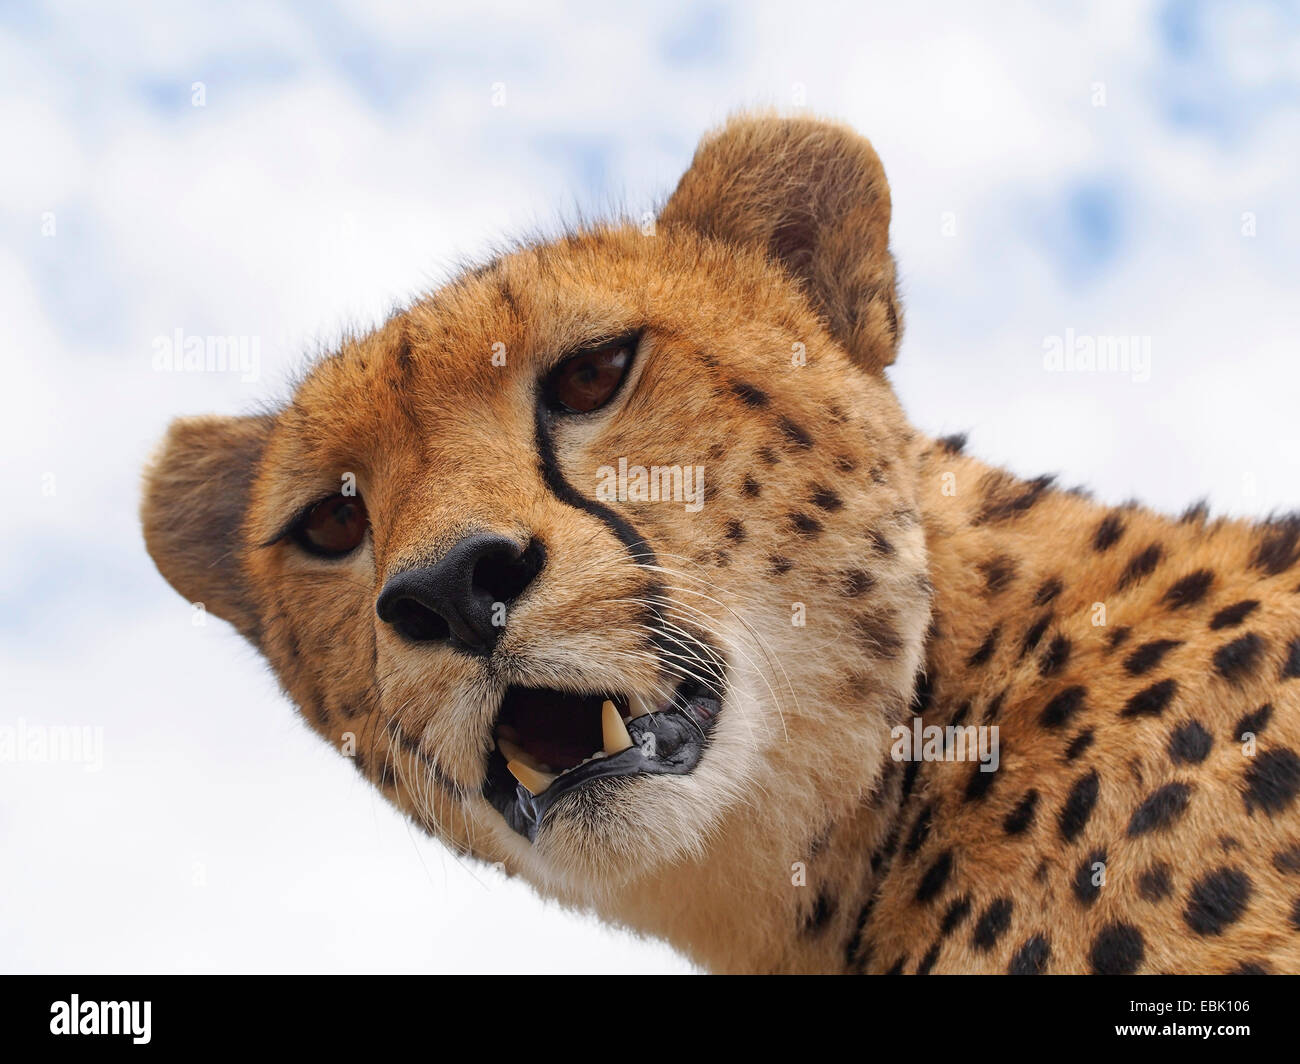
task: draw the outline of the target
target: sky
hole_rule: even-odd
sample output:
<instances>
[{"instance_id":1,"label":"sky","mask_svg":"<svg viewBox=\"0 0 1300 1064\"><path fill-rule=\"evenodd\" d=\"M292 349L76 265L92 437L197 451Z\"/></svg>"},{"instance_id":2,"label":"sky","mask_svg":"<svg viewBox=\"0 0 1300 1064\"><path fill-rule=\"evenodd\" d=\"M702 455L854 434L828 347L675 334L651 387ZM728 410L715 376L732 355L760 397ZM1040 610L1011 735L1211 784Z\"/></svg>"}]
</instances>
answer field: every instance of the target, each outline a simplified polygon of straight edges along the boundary
<instances>
[{"instance_id":1,"label":"sky","mask_svg":"<svg viewBox=\"0 0 1300 1064\"><path fill-rule=\"evenodd\" d=\"M890 177L906 332L891 378L913 422L926 433L970 432L970 452L1030 476L1050 471L1112 503L1135 497L1170 513L1206 497L1216 513L1259 516L1300 506L1300 299L1300 7L1284 3L568 4L233 3L0 4L0 266L0 469L16 510L0 531L0 736L89 728L84 757L0 761L0 971L687 972L674 952L567 913L419 835L293 714L255 651L214 618L201 625L144 555L137 520L140 468L173 416L244 412L283 398L309 360L509 240L556 231L574 217L654 210L687 165L699 136L742 107L769 106L844 119L873 140ZM157 354L180 336L237 336L258 356L248 372L163 372ZM1122 337L1132 358L1105 372L1077 368L1073 354Z\"/></svg>"}]
</instances>

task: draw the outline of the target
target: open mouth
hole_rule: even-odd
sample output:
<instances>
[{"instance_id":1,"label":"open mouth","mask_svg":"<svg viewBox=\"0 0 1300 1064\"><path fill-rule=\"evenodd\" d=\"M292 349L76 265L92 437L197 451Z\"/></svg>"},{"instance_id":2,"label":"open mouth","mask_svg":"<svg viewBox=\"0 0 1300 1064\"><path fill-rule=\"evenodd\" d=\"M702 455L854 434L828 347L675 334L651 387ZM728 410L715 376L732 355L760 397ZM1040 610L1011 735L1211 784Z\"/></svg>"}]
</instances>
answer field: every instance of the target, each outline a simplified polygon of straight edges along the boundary
<instances>
[{"instance_id":1,"label":"open mouth","mask_svg":"<svg viewBox=\"0 0 1300 1064\"><path fill-rule=\"evenodd\" d=\"M593 780L637 775L690 773L699 761L720 708L720 695L697 681L685 681L664 701L616 691L584 694L547 689L512 686L507 691L498 715L483 793L514 830L534 841L546 815L561 798Z\"/></svg>"}]
</instances>

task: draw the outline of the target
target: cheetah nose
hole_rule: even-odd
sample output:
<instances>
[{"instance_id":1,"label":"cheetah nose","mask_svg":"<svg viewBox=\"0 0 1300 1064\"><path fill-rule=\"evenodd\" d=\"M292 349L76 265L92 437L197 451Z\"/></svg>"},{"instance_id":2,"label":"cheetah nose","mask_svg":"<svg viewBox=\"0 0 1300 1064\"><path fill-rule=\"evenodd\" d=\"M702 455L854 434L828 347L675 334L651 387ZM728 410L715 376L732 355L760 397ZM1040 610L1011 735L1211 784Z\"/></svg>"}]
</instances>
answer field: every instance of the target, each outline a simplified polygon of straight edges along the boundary
<instances>
[{"instance_id":1,"label":"cheetah nose","mask_svg":"<svg viewBox=\"0 0 1300 1064\"><path fill-rule=\"evenodd\" d=\"M405 570L388 578L375 604L379 618L409 641L421 643L442 643L477 656L490 654L503 631L509 606L522 594L544 566L544 547L534 538L525 548L502 535L479 533L460 540L434 565Z\"/></svg>"}]
</instances>

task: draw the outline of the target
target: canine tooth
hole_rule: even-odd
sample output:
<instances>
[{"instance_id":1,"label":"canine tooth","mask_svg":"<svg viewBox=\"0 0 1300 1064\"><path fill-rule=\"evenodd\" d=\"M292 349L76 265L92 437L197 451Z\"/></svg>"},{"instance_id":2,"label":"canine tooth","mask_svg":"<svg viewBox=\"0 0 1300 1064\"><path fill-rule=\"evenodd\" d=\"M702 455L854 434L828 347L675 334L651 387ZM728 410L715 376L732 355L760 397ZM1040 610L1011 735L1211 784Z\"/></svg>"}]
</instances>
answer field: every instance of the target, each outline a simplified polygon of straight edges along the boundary
<instances>
[{"instance_id":1,"label":"canine tooth","mask_svg":"<svg viewBox=\"0 0 1300 1064\"><path fill-rule=\"evenodd\" d=\"M654 704L639 694L634 693L628 697L629 709L629 718L636 718L648 714L654 710Z\"/></svg>"},{"instance_id":2,"label":"canine tooth","mask_svg":"<svg viewBox=\"0 0 1300 1064\"><path fill-rule=\"evenodd\" d=\"M602 707L602 725L604 753L611 755L618 753L629 748L633 745L629 734L616 707L612 701L605 700Z\"/></svg>"},{"instance_id":3,"label":"canine tooth","mask_svg":"<svg viewBox=\"0 0 1300 1064\"><path fill-rule=\"evenodd\" d=\"M538 795L546 791L556 778L554 775L538 771L520 761L510 760L507 766L512 775L534 796Z\"/></svg>"},{"instance_id":4,"label":"canine tooth","mask_svg":"<svg viewBox=\"0 0 1300 1064\"><path fill-rule=\"evenodd\" d=\"M537 772L546 773L547 770L543 764L516 743L502 736L498 736L497 747L508 762L515 762L523 764Z\"/></svg>"}]
</instances>

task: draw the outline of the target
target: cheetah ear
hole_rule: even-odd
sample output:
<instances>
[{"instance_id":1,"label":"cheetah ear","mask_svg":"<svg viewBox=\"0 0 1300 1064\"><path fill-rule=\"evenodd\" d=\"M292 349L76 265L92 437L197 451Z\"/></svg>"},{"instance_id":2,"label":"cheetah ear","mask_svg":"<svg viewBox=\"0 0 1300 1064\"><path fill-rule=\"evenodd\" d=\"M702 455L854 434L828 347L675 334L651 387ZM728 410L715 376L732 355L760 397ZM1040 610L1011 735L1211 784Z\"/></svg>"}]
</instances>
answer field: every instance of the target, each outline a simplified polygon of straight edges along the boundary
<instances>
[{"instance_id":1,"label":"cheetah ear","mask_svg":"<svg viewBox=\"0 0 1300 1064\"><path fill-rule=\"evenodd\" d=\"M708 236L735 244L764 248L799 281L836 338L862 367L877 373L893 362L901 332L901 316L895 289L895 265L888 248L890 193L881 162L868 141L846 126L807 118L740 116L704 140L659 218L663 224L687 224Z\"/></svg>"},{"instance_id":2,"label":"cheetah ear","mask_svg":"<svg viewBox=\"0 0 1300 1064\"><path fill-rule=\"evenodd\" d=\"M207 611L232 623L243 635L255 641L258 626L242 565L243 543L241 533L252 480L274 420L270 416L184 418L173 421L160 448L146 470L141 515L146 548L163 577L187 600L202 604Z\"/></svg>"}]
</instances>

